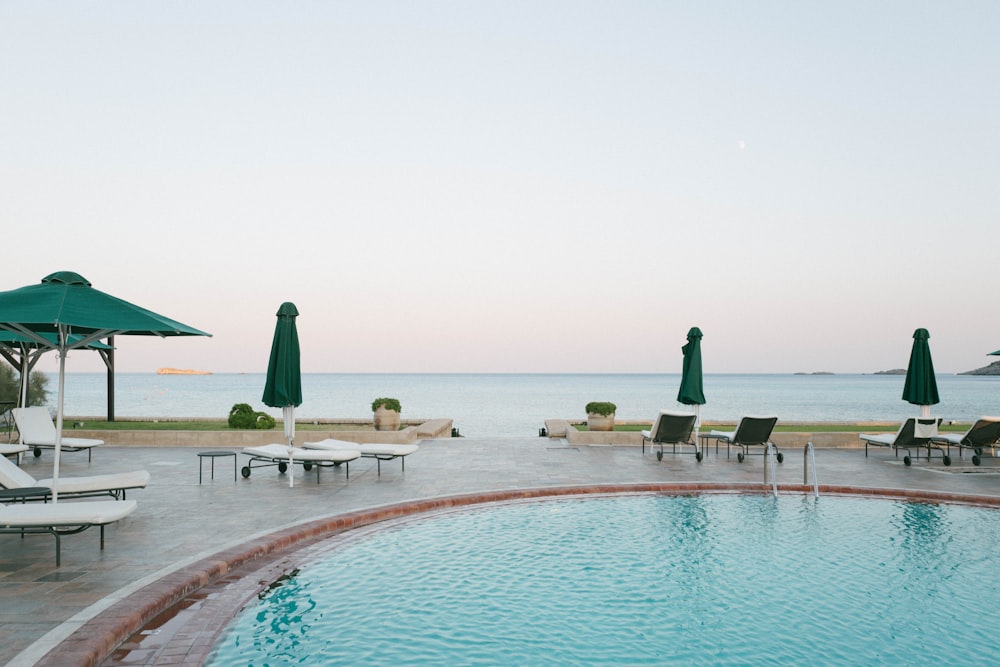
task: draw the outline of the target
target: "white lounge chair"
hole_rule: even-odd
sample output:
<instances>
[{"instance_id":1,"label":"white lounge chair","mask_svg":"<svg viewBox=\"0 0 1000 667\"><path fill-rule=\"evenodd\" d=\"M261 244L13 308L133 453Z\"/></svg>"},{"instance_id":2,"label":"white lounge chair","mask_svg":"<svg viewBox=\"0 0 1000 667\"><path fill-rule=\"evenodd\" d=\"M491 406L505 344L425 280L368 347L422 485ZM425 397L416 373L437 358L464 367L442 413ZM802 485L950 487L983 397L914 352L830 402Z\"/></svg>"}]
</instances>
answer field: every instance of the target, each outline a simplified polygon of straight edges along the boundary
<instances>
[{"instance_id":1,"label":"white lounge chair","mask_svg":"<svg viewBox=\"0 0 1000 667\"><path fill-rule=\"evenodd\" d=\"M982 456L985 449L990 448L995 458L997 445L1000 444L1000 417L985 416L978 419L967 432L962 434L940 433L932 439L935 444L944 444L947 448L950 456L950 446L958 446L960 458L962 457L964 448L973 450L972 463L976 466L980 465Z\"/></svg>"},{"instance_id":2,"label":"white lounge chair","mask_svg":"<svg viewBox=\"0 0 1000 667\"><path fill-rule=\"evenodd\" d=\"M33 448L35 457L39 457L43 448L54 449L56 440L56 428L46 408L38 406L23 408L16 408L11 411L19 433L21 443ZM67 452L88 451L88 461L90 461L93 448L104 444L103 440L81 438L63 437L61 441L61 451Z\"/></svg>"},{"instance_id":3,"label":"white lounge chair","mask_svg":"<svg viewBox=\"0 0 1000 667\"><path fill-rule=\"evenodd\" d=\"M132 472L76 477L60 477L57 484L58 496L86 497L109 496L116 499L125 499L126 490L146 487L150 477L148 471L133 471ZM0 457L0 485L7 489L42 487L53 488L53 479L38 480L6 458Z\"/></svg>"},{"instance_id":4,"label":"white lounge chair","mask_svg":"<svg viewBox=\"0 0 1000 667\"><path fill-rule=\"evenodd\" d=\"M361 457L370 458L375 458L377 462L378 473L380 476L380 463L398 458L401 460L401 467L405 472L405 457L417 451L420 446L413 444L367 443L357 443L329 438L315 442L309 442L303 443L303 448L311 450L336 451L347 450L358 450Z\"/></svg>"},{"instance_id":5,"label":"white lounge chair","mask_svg":"<svg viewBox=\"0 0 1000 667\"><path fill-rule=\"evenodd\" d=\"M346 473L345 477L349 479L349 462L361 456L361 452L356 449L346 449L334 451L320 450L311 450L279 444L266 445L244 448L242 452L250 457L248 464L241 469L243 478L249 478L253 468L272 466L277 466L279 473L286 473L291 452L292 463L302 465L304 470L308 471L316 466L318 483L320 467L339 467L344 464Z\"/></svg>"},{"instance_id":6,"label":"white lounge chair","mask_svg":"<svg viewBox=\"0 0 1000 667\"><path fill-rule=\"evenodd\" d=\"M950 456L933 441L939 437L938 430L941 418L911 418L904 421L896 433L870 434L860 434L860 438L865 445L866 458L870 446L887 447L893 449L898 459L899 449L904 449L908 452L903 459L905 465L910 466L912 462L911 453L915 449L918 456L922 447L926 447L928 451L926 460L930 460L931 449L938 449L942 454L942 460L945 466L950 465L951 461Z\"/></svg>"},{"instance_id":7,"label":"white lounge chair","mask_svg":"<svg viewBox=\"0 0 1000 667\"><path fill-rule=\"evenodd\" d=\"M18 462L20 461L20 454L29 450L28 446L16 444L0 444L0 456L5 457L16 457Z\"/></svg>"},{"instance_id":8,"label":"white lounge chair","mask_svg":"<svg viewBox=\"0 0 1000 667\"><path fill-rule=\"evenodd\" d=\"M774 416L744 416L740 421L735 432L727 432L712 430L710 435L727 443L727 459L729 455L729 450L732 445L738 447L742 450L738 453L737 459L741 464L749 453L749 447L754 446L766 447L770 445L775 447L776 453L776 458L779 463L783 462L783 455L770 440L774 428L778 419Z\"/></svg>"},{"instance_id":9,"label":"white lounge chair","mask_svg":"<svg viewBox=\"0 0 1000 667\"><path fill-rule=\"evenodd\" d=\"M692 436L697 416L691 413L681 413L661 410L657 416L650 430L641 431L643 455L647 441L651 444L651 452L653 445L659 444L660 448L657 454L657 460L663 460L663 444L671 444L675 454L677 444L683 444L695 446L696 461L702 461L703 455L697 443L693 441Z\"/></svg>"},{"instance_id":10,"label":"white lounge chair","mask_svg":"<svg viewBox=\"0 0 1000 667\"><path fill-rule=\"evenodd\" d=\"M62 502L54 504L20 504L0 505L0 534L52 534L56 540L56 566L61 565L61 536L79 533L93 526L100 526L100 549L104 549L104 526L117 521L132 513L136 508L135 500L109 500L88 502Z\"/></svg>"}]
</instances>

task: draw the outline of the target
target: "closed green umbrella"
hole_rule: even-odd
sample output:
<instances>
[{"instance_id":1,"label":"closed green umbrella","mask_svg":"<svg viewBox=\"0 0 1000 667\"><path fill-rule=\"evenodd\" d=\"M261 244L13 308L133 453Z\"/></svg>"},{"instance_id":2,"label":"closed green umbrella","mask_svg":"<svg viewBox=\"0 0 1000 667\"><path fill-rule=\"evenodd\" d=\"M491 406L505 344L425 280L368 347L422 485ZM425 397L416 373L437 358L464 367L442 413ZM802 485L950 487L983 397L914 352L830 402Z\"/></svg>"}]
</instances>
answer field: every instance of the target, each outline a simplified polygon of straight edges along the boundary
<instances>
[{"instance_id":1,"label":"closed green umbrella","mask_svg":"<svg viewBox=\"0 0 1000 667\"><path fill-rule=\"evenodd\" d=\"M50 274L38 283L0 293L0 329L23 335L42 348L55 349L59 354L59 374L53 473L53 486L57 486L62 434L65 379L65 360L69 350L88 347L95 342L116 335L187 336L211 336L209 334L93 288L90 282L75 272L63 271ZM53 487L52 502L58 502L58 491Z\"/></svg>"},{"instance_id":2,"label":"closed green umbrella","mask_svg":"<svg viewBox=\"0 0 1000 667\"><path fill-rule=\"evenodd\" d=\"M290 302L285 302L279 307L268 367L265 386L262 400L268 406L282 409L285 435L289 445L289 487L293 486L293 453L295 433L294 408L302 403L300 363L300 351L296 323L296 318L299 314L295 305Z\"/></svg>"},{"instance_id":3,"label":"closed green umbrella","mask_svg":"<svg viewBox=\"0 0 1000 667\"><path fill-rule=\"evenodd\" d=\"M700 426L700 406L706 403L703 391L703 379L701 353L700 345L703 335L699 327L692 327L687 334L687 343L682 347L683 359L681 382L677 398L678 402L687 405L693 405L696 414L695 431L696 443Z\"/></svg>"},{"instance_id":4,"label":"closed green umbrella","mask_svg":"<svg viewBox=\"0 0 1000 667\"><path fill-rule=\"evenodd\" d=\"M907 372L905 380L902 398L912 404L921 406L921 417L930 417L930 406L940 402L928 340L930 336L926 329L920 328L913 333L914 342L912 348Z\"/></svg>"}]
</instances>

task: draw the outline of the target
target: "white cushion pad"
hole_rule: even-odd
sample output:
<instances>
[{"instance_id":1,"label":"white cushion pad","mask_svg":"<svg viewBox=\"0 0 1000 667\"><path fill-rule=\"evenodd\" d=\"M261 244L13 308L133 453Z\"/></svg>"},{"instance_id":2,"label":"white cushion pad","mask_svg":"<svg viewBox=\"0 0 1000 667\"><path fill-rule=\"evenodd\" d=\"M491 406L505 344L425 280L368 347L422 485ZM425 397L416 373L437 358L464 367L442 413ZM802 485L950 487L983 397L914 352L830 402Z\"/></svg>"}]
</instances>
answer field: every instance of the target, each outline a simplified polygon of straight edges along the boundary
<instances>
[{"instance_id":1,"label":"white cushion pad","mask_svg":"<svg viewBox=\"0 0 1000 667\"><path fill-rule=\"evenodd\" d=\"M0 526L11 528L31 527L95 525L105 524L120 520L136 509L136 502L132 500L110 500L90 502L64 502L44 504L13 504L0 507Z\"/></svg>"}]
</instances>

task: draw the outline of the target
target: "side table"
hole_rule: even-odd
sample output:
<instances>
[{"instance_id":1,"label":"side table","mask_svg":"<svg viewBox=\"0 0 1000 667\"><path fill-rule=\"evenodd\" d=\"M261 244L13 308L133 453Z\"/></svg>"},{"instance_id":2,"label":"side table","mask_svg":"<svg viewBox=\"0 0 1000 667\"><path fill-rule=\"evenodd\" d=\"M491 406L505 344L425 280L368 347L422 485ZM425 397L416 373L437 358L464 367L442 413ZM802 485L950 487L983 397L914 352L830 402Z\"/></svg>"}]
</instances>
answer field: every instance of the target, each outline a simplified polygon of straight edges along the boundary
<instances>
[{"instance_id":1,"label":"side table","mask_svg":"<svg viewBox=\"0 0 1000 667\"><path fill-rule=\"evenodd\" d=\"M211 470L211 479L214 479L214 462L216 458L225 457L232 457L233 461L233 467L234 481L237 481L237 461L236 452L228 450L210 450L198 453L199 461L199 484L202 484L202 478L203 462L207 457L211 463L210 472Z\"/></svg>"}]
</instances>

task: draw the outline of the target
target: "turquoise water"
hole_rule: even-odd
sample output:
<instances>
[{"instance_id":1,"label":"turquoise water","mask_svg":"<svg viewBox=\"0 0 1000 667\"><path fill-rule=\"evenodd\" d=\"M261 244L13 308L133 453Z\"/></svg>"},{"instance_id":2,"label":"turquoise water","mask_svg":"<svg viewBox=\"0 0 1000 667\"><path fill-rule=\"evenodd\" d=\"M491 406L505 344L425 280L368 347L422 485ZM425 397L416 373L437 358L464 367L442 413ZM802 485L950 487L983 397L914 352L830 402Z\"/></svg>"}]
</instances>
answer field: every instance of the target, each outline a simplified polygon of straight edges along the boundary
<instances>
[{"instance_id":1,"label":"turquoise water","mask_svg":"<svg viewBox=\"0 0 1000 667\"><path fill-rule=\"evenodd\" d=\"M618 419L652 420L660 409L683 408L676 403L679 374L303 374L303 404L296 410L299 418L371 418L370 404L376 397L387 396L401 399L404 418L451 418L463 435L474 437L497 436L535 436L548 418L585 419L584 406L590 401L612 401L618 406ZM707 403L702 409L703 419L736 421L743 414L774 414L784 421L896 421L919 413L919 409L901 400L903 376L851 375L814 376L810 375L709 374L704 381ZM235 403L249 403L261 411L264 374L218 374L206 376L164 376L122 373L116 379L116 415L122 417L224 417ZM942 375L937 378L942 402L933 408L934 416L970 422L982 415L1000 414L1000 378ZM68 373L66 388L66 415L95 416L107 414L106 374L100 373ZM265 409L276 417L281 410Z\"/></svg>"},{"instance_id":2,"label":"turquoise water","mask_svg":"<svg viewBox=\"0 0 1000 667\"><path fill-rule=\"evenodd\" d=\"M852 498L782 496L711 495L690 497L639 496L545 501L481 508L421 519L332 544L319 559L276 585L234 620L207 665L363 664L367 665L562 664L836 664L979 665L995 660L995 633L1000 626L1000 512L988 509Z\"/></svg>"}]
</instances>

